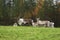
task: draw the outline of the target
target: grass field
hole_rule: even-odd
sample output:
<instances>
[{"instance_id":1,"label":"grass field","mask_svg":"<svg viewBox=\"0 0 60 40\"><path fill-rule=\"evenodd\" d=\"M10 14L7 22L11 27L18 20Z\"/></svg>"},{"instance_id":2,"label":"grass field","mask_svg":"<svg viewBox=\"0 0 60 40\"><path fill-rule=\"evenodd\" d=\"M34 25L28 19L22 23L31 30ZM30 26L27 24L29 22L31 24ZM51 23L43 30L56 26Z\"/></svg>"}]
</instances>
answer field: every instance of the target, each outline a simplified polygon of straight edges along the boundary
<instances>
[{"instance_id":1,"label":"grass field","mask_svg":"<svg viewBox=\"0 0 60 40\"><path fill-rule=\"evenodd\" d=\"M22 27L18 27L6 26L0 26L0 40L60 40L60 28L46 28L34 27L26 27L24 26L25 27L20 26Z\"/></svg>"}]
</instances>

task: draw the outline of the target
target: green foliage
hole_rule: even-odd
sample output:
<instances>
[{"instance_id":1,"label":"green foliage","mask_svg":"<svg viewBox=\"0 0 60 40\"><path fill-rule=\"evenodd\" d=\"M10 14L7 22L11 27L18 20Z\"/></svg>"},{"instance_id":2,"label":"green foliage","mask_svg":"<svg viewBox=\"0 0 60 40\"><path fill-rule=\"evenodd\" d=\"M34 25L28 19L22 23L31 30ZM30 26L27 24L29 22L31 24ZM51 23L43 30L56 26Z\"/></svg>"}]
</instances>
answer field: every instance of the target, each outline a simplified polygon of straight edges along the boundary
<instances>
[{"instance_id":1,"label":"green foliage","mask_svg":"<svg viewBox=\"0 0 60 40\"><path fill-rule=\"evenodd\" d=\"M3 7L2 9L3 3L2 5L3 1L4 0L0 0L0 18L4 17L2 16L2 12L3 10L2 11Z\"/></svg>"},{"instance_id":2,"label":"green foliage","mask_svg":"<svg viewBox=\"0 0 60 40\"><path fill-rule=\"evenodd\" d=\"M29 27L23 26L25 27L20 26L22 27L18 27L6 26L0 26L0 40L60 40L60 30L59 32L60 28L41 28L37 27L31 28L33 27Z\"/></svg>"},{"instance_id":3,"label":"green foliage","mask_svg":"<svg viewBox=\"0 0 60 40\"><path fill-rule=\"evenodd\" d=\"M56 0L56 4L53 3L53 0L45 0L44 2L44 6L43 4L42 8L39 13L40 17L42 20L46 20L53 21L55 24L55 26L60 26L60 22L59 24L60 20L59 22L60 18L60 12L58 10L60 10L59 7L60 9L60 6L58 2L57 1L59 0Z\"/></svg>"},{"instance_id":4,"label":"green foliage","mask_svg":"<svg viewBox=\"0 0 60 40\"><path fill-rule=\"evenodd\" d=\"M36 0L29 0L24 2L25 6L25 10L26 9L30 10L35 8L37 4L35 1Z\"/></svg>"},{"instance_id":5,"label":"green foliage","mask_svg":"<svg viewBox=\"0 0 60 40\"><path fill-rule=\"evenodd\" d=\"M51 15L52 17L51 13L52 14L54 10L53 8L54 4L53 6L53 0L45 0L44 3L44 4L41 9L39 13L40 13L40 18L43 20L51 20Z\"/></svg>"},{"instance_id":6,"label":"green foliage","mask_svg":"<svg viewBox=\"0 0 60 40\"><path fill-rule=\"evenodd\" d=\"M7 3L6 5L5 0L0 0L0 16L1 14L0 19L0 24L7 25L13 24L14 23L12 22L17 20L17 16L19 16L17 14L19 9L18 2L19 1L14 0L13 2L13 6L11 6L12 4L11 3Z\"/></svg>"},{"instance_id":7,"label":"green foliage","mask_svg":"<svg viewBox=\"0 0 60 40\"><path fill-rule=\"evenodd\" d=\"M6 24L5 25L10 23L7 22L9 19L9 22L12 22L10 24L13 22L10 21L15 20L15 22L20 18L18 17L24 16L22 17L27 16L24 14L31 13L32 16L34 12L33 12L36 7L38 3L37 4L37 0L15 0L12 2L14 2L12 7L10 3L6 5L5 2L5 0L0 0L0 25L2 21L2 24ZM59 25L60 25L59 21L60 23L60 12L57 10L60 9L60 5L56 4L56 5L53 4L53 0L44 0L44 4L43 2L44 6L43 4L42 9L40 9L39 14L37 13L39 17L43 20L47 20L52 21ZM40 4L39 3L39 5L40 5Z\"/></svg>"}]
</instances>

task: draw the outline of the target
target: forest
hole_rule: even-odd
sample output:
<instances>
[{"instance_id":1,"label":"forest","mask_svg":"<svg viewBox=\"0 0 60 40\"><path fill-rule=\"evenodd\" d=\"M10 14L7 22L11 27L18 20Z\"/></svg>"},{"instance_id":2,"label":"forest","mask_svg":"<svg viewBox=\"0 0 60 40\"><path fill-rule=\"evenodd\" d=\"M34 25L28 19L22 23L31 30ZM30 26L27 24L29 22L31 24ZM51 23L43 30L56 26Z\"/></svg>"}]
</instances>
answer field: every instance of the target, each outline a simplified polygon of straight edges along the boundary
<instances>
[{"instance_id":1,"label":"forest","mask_svg":"<svg viewBox=\"0 0 60 40\"><path fill-rule=\"evenodd\" d=\"M60 26L60 4L59 0L0 0L0 25L11 25L15 22L17 22L17 20L21 17L29 19L30 18L35 17L33 18L38 18L38 17L42 20L48 20L54 22L56 24L53 26L58 27Z\"/></svg>"}]
</instances>

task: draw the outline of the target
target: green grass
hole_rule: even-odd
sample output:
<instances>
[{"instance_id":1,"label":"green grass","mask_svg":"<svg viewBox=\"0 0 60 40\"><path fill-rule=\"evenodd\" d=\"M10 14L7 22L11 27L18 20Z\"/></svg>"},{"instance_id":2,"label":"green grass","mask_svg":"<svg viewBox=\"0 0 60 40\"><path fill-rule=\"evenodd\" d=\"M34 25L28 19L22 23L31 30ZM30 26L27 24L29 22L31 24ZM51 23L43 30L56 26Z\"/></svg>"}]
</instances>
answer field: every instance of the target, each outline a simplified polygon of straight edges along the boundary
<instances>
[{"instance_id":1,"label":"green grass","mask_svg":"<svg viewBox=\"0 0 60 40\"><path fill-rule=\"evenodd\" d=\"M60 40L60 28L45 28L33 27L26 27L24 26L25 27L20 26L22 27L18 27L6 26L0 26L0 40Z\"/></svg>"}]
</instances>

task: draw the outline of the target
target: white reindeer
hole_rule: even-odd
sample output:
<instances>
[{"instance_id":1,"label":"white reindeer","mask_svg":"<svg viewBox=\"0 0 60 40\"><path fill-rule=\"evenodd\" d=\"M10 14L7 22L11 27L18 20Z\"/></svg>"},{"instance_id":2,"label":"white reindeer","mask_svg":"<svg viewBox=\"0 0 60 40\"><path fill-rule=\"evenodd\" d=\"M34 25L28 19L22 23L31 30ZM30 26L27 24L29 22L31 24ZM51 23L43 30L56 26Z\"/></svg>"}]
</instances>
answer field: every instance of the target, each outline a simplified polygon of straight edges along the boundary
<instances>
[{"instance_id":1,"label":"white reindeer","mask_svg":"<svg viewBox=\"0 0 60 40\"><path fill-rule=\"evenodd\" d=\"M18 24L21 25L22 25L23 22L24 24L24 20L25 19L21 18L18 20Z\"/></svg>"},{"instance_id":2,"label":"white reindeer","mask_svg":"<svg viewBox=\"0 0 60 40\"><path fill-rule=\"evenodd\" d=\"M50 27L53 28L54 28L54 22L50 22Z\"/></svg>"},{"instance_id":3,"label":"white reindeer","mask_svg":"<svg viewBox=\"0 0 60 40\"><path fill-rule=\"evenodd\" d=\"M24 20L26 19L20 18L18 21L19 26L20 25L28 23L27 22L27 21Z\"/></svg>"},{"instance_id":4,"label":"white reindeer","mask_svg":"<svg viewBox=\"0 0 60 40\"><path fill-rule=\"evenodd\" d=\"M54 28L54 23L49 21L44 21L37 19L37 22L34 23L32 19L32 24L33 26L37 26L41 25L45 27L50 27Z\"/></svg>"},{"instance_id":5,"label":"white reindeer","mask_svg":"<svg viewBox=\"0 0 60 40\"><path fill-rule=\"evenodd\" d=\"M54 22L46 21L40 21L37 23L46 27L49 27L54 28Z\"/></svg>"},{"instance_id":6,"label":"white reindeer","mask_svg":"<svg viewBox=\"0 0 60 40\"><path fill-rule=\"evenodd\" d=\"M33 19L32 22L32 26L34 27L38 26L37 22L33 22Z\"/></svg>"},{"instance_id":7,"label":"white reindeer","mask_svg":"<svg viewBox=\"0 0 60 40\"><path fill-rule=\"evenodd\" d=\"M14 23L13 25L14 27L18 26L17 23Z\"/></svg>"}]
</instances>

